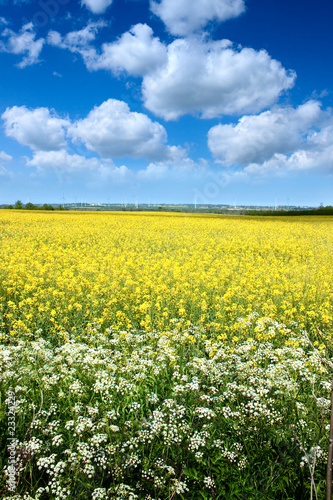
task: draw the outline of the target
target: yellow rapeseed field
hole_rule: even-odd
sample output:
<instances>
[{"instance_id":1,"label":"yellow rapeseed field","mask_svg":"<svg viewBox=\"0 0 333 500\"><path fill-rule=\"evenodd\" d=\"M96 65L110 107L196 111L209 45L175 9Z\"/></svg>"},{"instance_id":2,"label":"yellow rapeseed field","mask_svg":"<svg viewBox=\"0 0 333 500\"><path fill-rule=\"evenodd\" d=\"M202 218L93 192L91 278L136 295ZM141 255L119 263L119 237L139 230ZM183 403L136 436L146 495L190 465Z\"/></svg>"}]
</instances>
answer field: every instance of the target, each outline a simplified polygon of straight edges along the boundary
<instances>
[{"instance_id":1,"label":"yellow rapeseed field","mask_svg":"<svg viewBox=\"0 0 333 500\"><path fill-rule=\"evenodd\" d=\"M58 336L61 343L72 335L79 339L81 333L97 327L103 331L112 326L118 331L135 329L166 331L185 328L190 323L207 328L207 338L238 342L245 333L246 318L253 312L287 325L293 320L310 332L317 326L327 332L331 327L333 316L333 217L256 218L188 215L184 214L43 212L4 211L0 213L0 246L1 250L0 273L0 331L19 338L31 336L41 328L46 338Z\"/></svg>"}]
</instances>

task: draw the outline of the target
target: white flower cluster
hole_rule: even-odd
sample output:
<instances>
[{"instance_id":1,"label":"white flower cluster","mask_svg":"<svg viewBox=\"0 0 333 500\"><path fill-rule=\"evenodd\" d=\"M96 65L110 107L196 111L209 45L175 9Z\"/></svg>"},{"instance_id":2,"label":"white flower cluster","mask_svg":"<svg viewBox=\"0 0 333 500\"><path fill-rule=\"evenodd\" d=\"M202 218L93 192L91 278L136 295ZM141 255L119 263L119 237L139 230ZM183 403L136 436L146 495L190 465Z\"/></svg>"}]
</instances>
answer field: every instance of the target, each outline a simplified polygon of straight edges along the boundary
<instances>
[{"instance_id":1,"label":"white flower cluster","mask_svg":"<svg viewBox=\"0 0 333 500\"><path fill-rule=\"evenodd\" d=\"M203 481L205 485L208 489L214 489L215 487L215 482L213 478L209 476L205 477Z\"/></svg>"},{"instance_id":2,"label":"white flower cluster","mask_svg":"<svg viewBox=\"0 0 333 500\"><path fill-rule=\"evenodd\" d=\"M319 355L300 335L292 337L289 330L297 328L295 324L283 325L266 318L259 320L255 312L245 320L239 319L239 327L268 332L273 342L244 341L231 347L221 342L208 343L207 333L191 325L186 332L174 330L162 335L158 332L102 332L96 325L84 341L71 338L67 344L55 347L43 339L0 347L0 380L6 390L9 380L17 385L16 391L20 396L16 422L24 422L23 431L19 429L20 449L26 452L19 460L22 473L30 468L44 477L45 484L26 492L35 500L39 498L65 499L80 496L92 500L160 498L166 490L171 495L186 495L192 484L183 467L188 457L200 472L196 483L203 489L218 489L217 478L211 475L208 464L209 460L237 470L249 467L250 459L245 452L266 432L290 440L289 422L293 417L295 432L301 430L309 457L324 460L325 454L321 447L313 448L314 415L320 416L320 408L329 408L330 376ZM286 334L292 344L274 348L274 336ZM196 344L195 356L184 355L194 337ZM31 402L28 388L38 383L37 397ZM112 489L104 489L103 477L112 478ZM82 493L83 485L91 485Z\"/></svg>"}]
</instances>

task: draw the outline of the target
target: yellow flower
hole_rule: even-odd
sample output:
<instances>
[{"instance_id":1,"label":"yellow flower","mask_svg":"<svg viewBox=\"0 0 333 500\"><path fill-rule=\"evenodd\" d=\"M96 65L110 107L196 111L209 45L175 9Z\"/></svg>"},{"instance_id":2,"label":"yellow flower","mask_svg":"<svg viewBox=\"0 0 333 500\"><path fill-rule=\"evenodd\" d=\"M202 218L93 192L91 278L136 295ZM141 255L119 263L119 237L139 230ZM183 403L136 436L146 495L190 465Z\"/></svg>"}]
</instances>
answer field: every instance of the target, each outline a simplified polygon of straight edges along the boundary
<instances>
[{"instance_id":1,"label":"yellow flower","mask_svg":"<svg viewBox=\"0 0 333 500\"><path fill-rule=\"evenodd\" d=\"M101 326L101 332L112 326L118 331L124 329L153 329L165 334L173 330L185 332L190 323L205 328L205 338L234 343L246 340L247 336L264 341L290 336L289 321L297 322L299 328L316 331L317 326L327 332L333 320L333 254L333 220L329 218L284 218L276 219L229 217L219 217L207 215L104 213L38 213L1 211L0 218L2 235L1 244L0 279L1 286L0 303L1 328L19 335L14 322L20 320L29 331L35 330L37 325L44 324L48 334L58 335L59 331L83 332L89 322ZM269 330L268 325L261 329L248 316L256 310L261 318L270 317L288 328L283 332ZM172 319L184 319L182 323L173 323Z\"/></svg>"}]
</instances>

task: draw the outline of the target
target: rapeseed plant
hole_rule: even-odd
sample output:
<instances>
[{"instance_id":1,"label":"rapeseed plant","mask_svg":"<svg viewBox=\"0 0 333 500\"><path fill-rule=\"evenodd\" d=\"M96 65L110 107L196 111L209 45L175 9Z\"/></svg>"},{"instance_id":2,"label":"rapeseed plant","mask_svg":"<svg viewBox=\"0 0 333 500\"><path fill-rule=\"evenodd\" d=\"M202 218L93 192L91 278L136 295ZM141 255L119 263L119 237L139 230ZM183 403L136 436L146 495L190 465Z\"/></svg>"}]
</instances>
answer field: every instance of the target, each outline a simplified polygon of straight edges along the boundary
<instances>
[{"instance_id":1,"label":"rapeseed plant","mask_svg":"<svg viewBox=\"0 0 333 500\"><path fill-rule=\"evenodd\" d=\"M172 318L180 318L206 329L209 336L227 335L229 339L239 336L238 317L247 317L253 310L282 324L294 321L311 332L316 326L325 331L332 323L333 270L333 219L312 217L283 220L268 219L150 214L78 213L11 213L4 211L0 214L1 236L0 289L0 331L10 333L13 337L30 336L36 329L43 328L45 338L58 338L59 344L66 340L67 332L78 335L93 322L100 324L104 331L111 323L117 331L137 329L167 331L172 327Z\"/></svg>"}]
</instances>

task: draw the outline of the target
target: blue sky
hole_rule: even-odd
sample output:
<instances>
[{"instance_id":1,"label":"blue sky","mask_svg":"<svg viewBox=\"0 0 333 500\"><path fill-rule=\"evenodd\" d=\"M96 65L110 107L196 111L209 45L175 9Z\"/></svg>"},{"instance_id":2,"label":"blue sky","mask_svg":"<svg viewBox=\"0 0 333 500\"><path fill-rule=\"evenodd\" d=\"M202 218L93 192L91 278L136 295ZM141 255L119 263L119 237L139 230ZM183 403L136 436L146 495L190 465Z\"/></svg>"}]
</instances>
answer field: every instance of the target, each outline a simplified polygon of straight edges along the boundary
<instances>
[{"instance_id":1,"label":"blue sky","mask_svg":"<svg viewBox=\"0 0 333 500\"><path fill-rule=\"evenodd\" d=\"M333 204L333 99L332 33L333 3L328 0L312 2L268 0L0 0L0 51L1 65L0 94L0 203L27 202L85 202L194 203L274 205L306 205Z\"/></svg>"}]
</instances>

